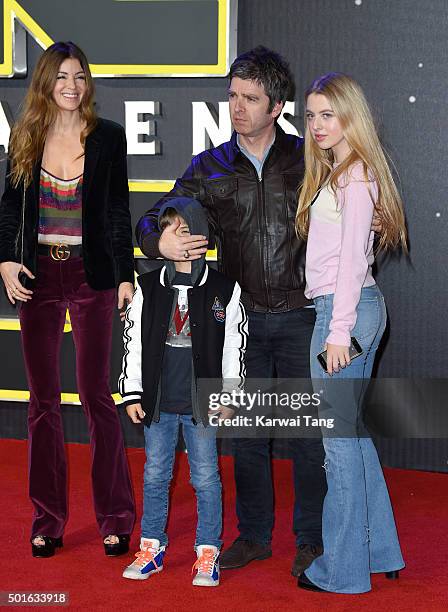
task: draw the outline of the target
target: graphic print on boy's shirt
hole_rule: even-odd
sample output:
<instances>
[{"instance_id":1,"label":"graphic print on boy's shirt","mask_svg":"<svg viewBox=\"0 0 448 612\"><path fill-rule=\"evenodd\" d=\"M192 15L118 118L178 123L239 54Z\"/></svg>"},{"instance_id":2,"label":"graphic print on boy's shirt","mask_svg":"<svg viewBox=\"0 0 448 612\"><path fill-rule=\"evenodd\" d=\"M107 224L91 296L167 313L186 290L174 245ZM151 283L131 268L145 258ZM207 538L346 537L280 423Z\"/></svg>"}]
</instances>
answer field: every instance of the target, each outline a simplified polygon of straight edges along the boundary
<instances>
[{"instance_id":1,"label":"graphic print on boy's shirt","mask_svg":"<svg viewBox=\"0 0 448 612\"><path fill-rule=\"evenodd\" d=\"M192 366L192 350L188 303L187 287L191 287L191 275L177 272L172 285L178 289L178 296L177 303L170 321L165 346L161 379L161 390L160 411L181 414L192 414L191 400Z\"/></svg>"},{"instance_id":2,"label":"graphic print on boy's shirt","mask_svg":"<svg viewBox=\"0 0 448 612\"><path fill-rule=\"evenodd\" d=\"M191 347L191 335L189 318L188 301L182 298L184 296L179 296L178 302L175 309L174 314L171 320L166 340L166 344L172 347Z\"/></svg>"}]
</instances>

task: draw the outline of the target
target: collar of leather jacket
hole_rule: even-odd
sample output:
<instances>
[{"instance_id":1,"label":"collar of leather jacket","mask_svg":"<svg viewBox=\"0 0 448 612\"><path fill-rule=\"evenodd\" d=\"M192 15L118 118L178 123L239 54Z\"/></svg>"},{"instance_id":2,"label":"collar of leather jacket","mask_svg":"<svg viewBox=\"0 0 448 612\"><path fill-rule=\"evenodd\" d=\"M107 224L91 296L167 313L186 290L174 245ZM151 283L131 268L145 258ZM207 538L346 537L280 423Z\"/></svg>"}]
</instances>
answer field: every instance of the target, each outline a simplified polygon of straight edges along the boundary
<instances>
[{"instance_id":1,"label":"collar of leather jacket","mask_svg":"<svg viewBox=\"0 0 448 612\"><path fill-rule=\"evenodd\" d=\"M276 132L275 139L272 145L272 149L277 149L281 152L286 152L290 150L292 145L295 150L296 146L294 141L294 144L291 137L277 124L275 124L275 128ZM244 156L239 147L237 141L237 132L233 131L230 141L232 151L234 155L232 162L239 155Z\"/></svg>"}]
</instances>

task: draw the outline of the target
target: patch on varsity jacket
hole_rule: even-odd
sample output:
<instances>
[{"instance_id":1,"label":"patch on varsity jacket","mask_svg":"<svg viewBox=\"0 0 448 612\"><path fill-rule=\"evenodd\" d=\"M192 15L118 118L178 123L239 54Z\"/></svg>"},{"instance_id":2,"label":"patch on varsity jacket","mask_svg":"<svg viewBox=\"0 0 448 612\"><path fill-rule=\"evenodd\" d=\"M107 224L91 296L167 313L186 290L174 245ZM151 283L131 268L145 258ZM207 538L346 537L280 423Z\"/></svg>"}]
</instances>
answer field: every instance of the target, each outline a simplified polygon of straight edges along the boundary
<instances>
[{"instance_id":1,"label":"patch on varsity jacket","mask_svg":"<svg viewBox=\"0 0 448 612\"><path fill-rule=\"evenodd\" d=\"M225 310L218 297L215 297L214 303L212 307L216 321L222 323L224 322L226 317Z\"/></svg>"}]
</instances>

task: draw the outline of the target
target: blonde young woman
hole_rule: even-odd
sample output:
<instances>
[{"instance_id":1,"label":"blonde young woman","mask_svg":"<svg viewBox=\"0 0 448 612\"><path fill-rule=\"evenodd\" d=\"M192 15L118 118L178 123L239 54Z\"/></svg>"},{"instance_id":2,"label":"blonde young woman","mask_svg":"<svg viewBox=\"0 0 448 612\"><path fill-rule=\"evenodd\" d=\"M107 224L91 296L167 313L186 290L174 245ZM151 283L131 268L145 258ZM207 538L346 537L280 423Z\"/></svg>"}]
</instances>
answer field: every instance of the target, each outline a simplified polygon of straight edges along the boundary
<instances>
[{"instance_id":1,"label":"blonde young woman","mask_svg":"<svg viewBox=\"0 0 448 612\"><path fill-rule=\"evenodd\" d=\"M133 250L128 198L125 134L121 126L97 117L94 110L93 83L86 57L74 43L55 43L44 52L37 63L21 114L12 131L5 190L0 207L0 271L9 300L20 305L21 336L30 391L28 423L29 439L29 491L34 510L31 538L33 557L49 557L60 547L67 518L67 475L60 404L59 355L66 313L69 308L76 351L76 370L79 394L88 420L92 452L92 478L95 512L107 555L126 553L135 515L133 498L119 419L108 385L113 312L116 305L120 308L133 297Z\"/></svg>"},{"instance_id":2,"label":"blonde young woman","mask_svg":"<svg viewBox=\"0 0 448 612\"><path fill-rule=\"evenodd\" d=\"M398 570L404 567L389 497L376 450L362 423L362 399L365 388L363 381L370 378L377 349L386 325L386 311L383 297L372 275L374 257L372 221L375 212L381 223L380 248L406 246L405 222L402 204L377 135L368 106L360 86L347 75L330 73L315 80L306 93L305 177L300 191L296 223L298 233L307 239L306 272L306 296L315 301L316 321L310 351L312 379L324 393L326 408L336 421L335 434L324 433L325 460L328 488L323 514L324 553L299 578L298 586L311 590L344 593L361 593L371 590L370 574L384 572L390 578L398 577ZM359 344L363 353L351 361L349 350L353 336ZM325 349L327 358L325 371L317 357Z\"/></svg>"}]
</instances>

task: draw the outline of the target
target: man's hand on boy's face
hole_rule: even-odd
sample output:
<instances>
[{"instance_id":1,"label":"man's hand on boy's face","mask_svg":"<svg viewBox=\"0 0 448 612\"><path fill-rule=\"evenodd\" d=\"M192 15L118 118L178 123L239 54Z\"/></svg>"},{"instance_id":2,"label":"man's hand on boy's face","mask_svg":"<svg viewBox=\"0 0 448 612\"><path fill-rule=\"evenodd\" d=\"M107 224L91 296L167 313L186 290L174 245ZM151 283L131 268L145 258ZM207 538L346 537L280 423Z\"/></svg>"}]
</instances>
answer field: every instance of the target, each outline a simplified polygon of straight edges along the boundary
<instances>
[{"instance_id":1,"label":"man's hand on boy's face","mask_svg":"<svg viewBox=\"0 0 448 612\"><path fill-rule=\"evenodd\" d=\"M145 412L144 412L140 403L136 403L134 404L130 404L126 406L126 411L129 417L132 421L132 422L137 424L141 423L141 422L145 416Z\"/></svg>"},{"instance_id":2,"label":"man's hand on boy's face","mask_svg":"<svg viewBox=\"0 0 448 612\"><path fill-rule=\"evenodd\" d=\"M228 406L219 406L219 408L214 410L209 410L207 415L212 416L217 415L219 416L218 421L220 423L224 420L230 418L232 418L234 414L234 409Z\"/></svg>"},{"instance_id":3,"label":"man's hand on boy's face","mask_svg":"<svg viewBox=\"0 0 448 612\"><path fill-rule=\"evenodd\" d=\"M198 259L207 252L208 241L205 236L199 235L178 236L176 233L181 224L177 218L173 223L167 226L162 233L159 240L159 251L164 258L175 261L190 261Z\"/></svg>"}]
</instances>

